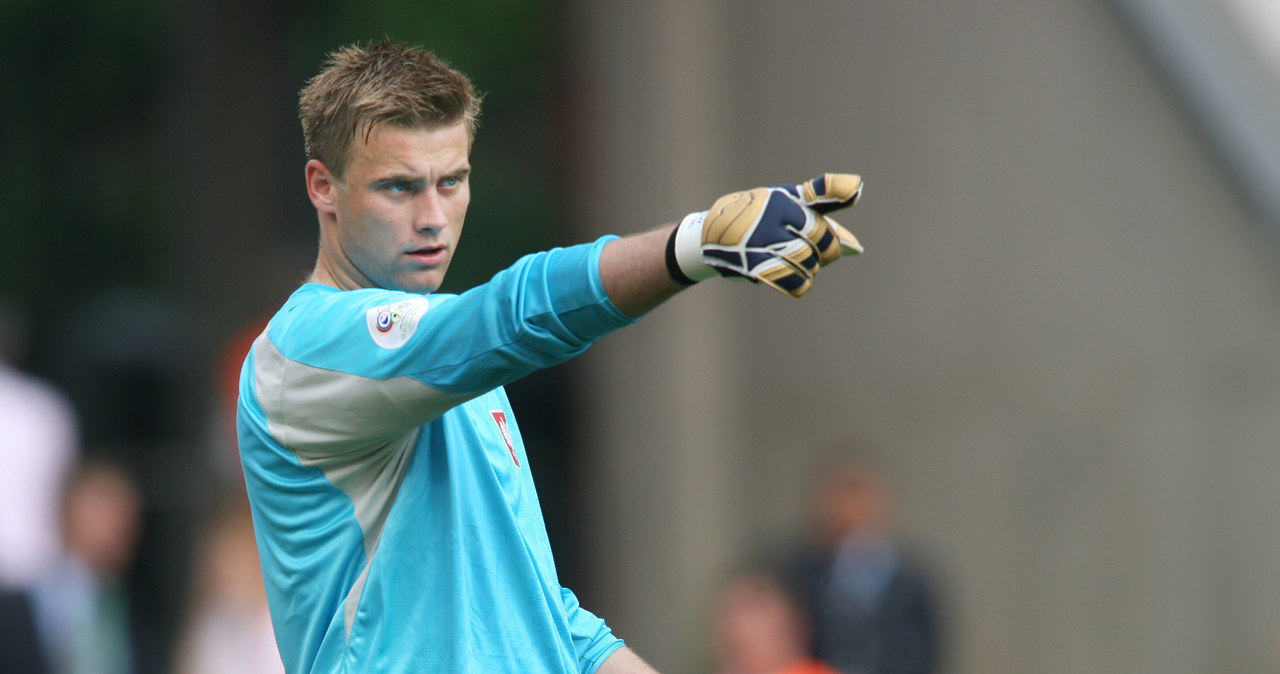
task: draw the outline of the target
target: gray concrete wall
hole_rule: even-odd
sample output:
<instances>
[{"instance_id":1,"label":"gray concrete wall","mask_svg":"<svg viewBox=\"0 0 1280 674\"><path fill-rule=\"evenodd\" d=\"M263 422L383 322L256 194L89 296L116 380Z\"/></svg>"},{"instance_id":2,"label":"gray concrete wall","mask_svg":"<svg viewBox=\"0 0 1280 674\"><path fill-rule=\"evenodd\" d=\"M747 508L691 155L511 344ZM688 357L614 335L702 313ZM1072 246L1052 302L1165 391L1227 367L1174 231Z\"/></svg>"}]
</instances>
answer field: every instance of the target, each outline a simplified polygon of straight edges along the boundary
<instances>
[{"instance_id":1,"label":"gray concrete wall","mask_svg":"<svg viewBox=\"0 0 1280 674\"><path fill-rule=\"evenodd\" d=\"M804 527L810 476L822 449L845 438L871 438L884 450L902 490L902 526L929 551L948 581L954 673L1181 673L1271 671L1280 632L1280 256L1115 10L1103 0L924 2L666 0L652 3L584 2L574 7L572 35L581 131L579 205L587 234L635 231L705 208L723 191L806 178L830 169L863 173L865 200L840 220L860 236L868 252L824 271L811 295L798 302L747 284L706 283L595 347L580 370L590 376L581 415L592 454L586 470L595 505L589 523L596 610L664 672L705 670L708 602L719 573L753 546Z\"/></svg>"}]
</instances>

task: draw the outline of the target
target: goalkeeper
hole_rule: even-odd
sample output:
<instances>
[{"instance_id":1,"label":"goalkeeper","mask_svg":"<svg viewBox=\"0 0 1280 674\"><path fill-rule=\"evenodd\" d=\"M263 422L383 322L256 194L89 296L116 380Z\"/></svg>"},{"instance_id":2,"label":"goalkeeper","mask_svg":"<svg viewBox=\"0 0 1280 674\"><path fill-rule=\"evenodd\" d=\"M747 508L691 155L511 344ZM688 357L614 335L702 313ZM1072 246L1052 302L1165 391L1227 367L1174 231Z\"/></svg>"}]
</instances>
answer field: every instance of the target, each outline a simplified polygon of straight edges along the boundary
<instances>
[{"instance_id":1,"label":"goalkeeper","mask_svg":"<svg viewBox=\"0 0 1280 674\"><path fill-rule=\"evenodd\" d=\"M456 250L469 201L470 152L480 103L466 77L419 48L383 43L338 49L301 93L299 110L308 154L304 182L319 219L319 253L312 275L287 300L255 342L242 369L238 415L240 449L278 648L288 672L603 672L654 672L559 583L520 433L502 385L578 355L606 333L625 326L686 287L716 275L746 278L796 297L806 294L821 267L860 249L855 239L825 215L854 201L862 188L858 176L831 174L800 184L725 195L706 211L650 232L528 255L484 284L459 295L436 294Z\"/></svg>"}]
</instances>

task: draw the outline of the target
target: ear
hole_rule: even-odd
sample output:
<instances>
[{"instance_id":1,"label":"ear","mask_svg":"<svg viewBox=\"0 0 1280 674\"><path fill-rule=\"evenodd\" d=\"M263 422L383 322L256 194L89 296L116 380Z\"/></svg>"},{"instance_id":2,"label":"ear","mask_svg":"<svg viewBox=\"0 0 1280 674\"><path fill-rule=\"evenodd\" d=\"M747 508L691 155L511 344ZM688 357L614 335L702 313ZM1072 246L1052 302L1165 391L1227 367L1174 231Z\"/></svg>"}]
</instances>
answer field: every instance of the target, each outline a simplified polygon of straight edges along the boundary
<instances>
[{"instance_id":1,"label":"ear","mask_svg":"<svg viewBox=\"0 0 1280 674\"><path fill-rule=\"evenodd\" d=\"M334 213L336 206L336 199L337 181L324 163L317 159L310 159L305 166L305 178L308 195L314 207L321 213Z\"/></svg>"}]
</instances>

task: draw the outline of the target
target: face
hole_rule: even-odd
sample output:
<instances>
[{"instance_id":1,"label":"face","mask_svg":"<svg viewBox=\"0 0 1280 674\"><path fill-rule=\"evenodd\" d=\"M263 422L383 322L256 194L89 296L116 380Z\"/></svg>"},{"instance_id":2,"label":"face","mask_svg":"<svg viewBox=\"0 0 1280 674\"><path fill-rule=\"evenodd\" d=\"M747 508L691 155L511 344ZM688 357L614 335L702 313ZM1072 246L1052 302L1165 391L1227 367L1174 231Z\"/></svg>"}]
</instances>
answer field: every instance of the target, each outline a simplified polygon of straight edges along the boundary
<instances>
[{"instance_id":1,"label":"face","mask_svg":"<svg viewBox=\"0 0 1280 674\"><path fill-rule=\"evenodd\" d=\"M307 166L308 192L321 218L320 254L313 280L344 289L375 287L427 294L440 287L457 246L469 203L470 139L463 123L438 127L403 127L379 123L364 140L362 133L354 140L344 177L336 179L322 162L313 159Z\"/></svg>"},{"instance_id":2,"label":"face","mask_svg":"<svg viewBox=\"0 0 1280 674\"><path fill-rule=\"evenodd\" d=\"M114 575L124 570L132 558L141 520L139 494L127 477L111 469L97 469L81 477L71 485L65 508L67 544L82 560L100 574Z\"/></svg>"},{"instance_id":3,"label":"face","mask_svg":"<svg viewBox=\"0 0 1280 674\"><path fill-rule=\"evenodd\" d=\"M782 671L802 657L807 637L801 619L784 590L771 580L762 577L748 576L732 581L722 592L717 609L715 629L720 659L726 670L748 674Z\"/></svg>"},{"instance_id":4,"label":"face","mask_svg":"<svg viewBox=\"0 0 1280 674\"><path fill-rule=\"evenodd\" d=\"M890 495L887 484L868 468L854 465L831 468L822 487L818 503L820 523L827 535L834 539L842 538L851 531L875 531L887 526L889 499Z\"/></svg>"}]
</instances>

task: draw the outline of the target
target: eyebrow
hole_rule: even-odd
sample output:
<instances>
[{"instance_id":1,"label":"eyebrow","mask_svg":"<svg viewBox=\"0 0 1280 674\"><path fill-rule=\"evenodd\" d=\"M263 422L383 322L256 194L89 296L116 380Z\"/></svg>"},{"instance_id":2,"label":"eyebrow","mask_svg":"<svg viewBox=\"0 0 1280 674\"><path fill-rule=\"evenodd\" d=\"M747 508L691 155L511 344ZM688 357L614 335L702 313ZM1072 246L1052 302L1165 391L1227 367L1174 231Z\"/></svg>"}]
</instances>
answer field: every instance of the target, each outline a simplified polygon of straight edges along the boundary
<instances>
[{"instance_id":1,"label":"eyebrow","mask_svg":"<svg viewBox=\"0 0 1280 674\"><path fill-rule=\"evenodd\" d=\"M441 175L440 179L454 178L461 181L467 178L471 172L471 168L469 164L462 166L451 172Z\"/></svg>"},{"instance_id":2,"label":"eyebrow","mask_svg":"<svg viewBox=\"0 0 1280 674\"><path fill-rule=\"evenodd\" d=\"M370 187L374 189L379 189L394 183L407 183L416 188L424 187L427 179L415 174L392 174L381 178L378 178L370 182ZM468 177L472 171L471 165L465 165L449 173L444 174L439 178L456 178L460 180Z\"/></svg>"}]
</instances>

